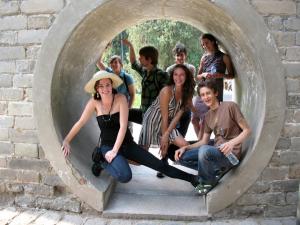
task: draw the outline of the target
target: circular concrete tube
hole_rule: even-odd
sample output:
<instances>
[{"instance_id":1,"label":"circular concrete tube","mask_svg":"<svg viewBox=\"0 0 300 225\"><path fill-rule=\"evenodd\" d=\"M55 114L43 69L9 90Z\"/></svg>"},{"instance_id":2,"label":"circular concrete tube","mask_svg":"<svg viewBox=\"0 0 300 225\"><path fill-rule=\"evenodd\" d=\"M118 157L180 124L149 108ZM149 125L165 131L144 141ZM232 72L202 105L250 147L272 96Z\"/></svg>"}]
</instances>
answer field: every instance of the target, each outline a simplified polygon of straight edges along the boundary
<instances>
[{"instance_id":1,"label":"circular concrete tube","mask_svg":"<svg viewBox=\"0 0 300 225\"><path fill-rule=\"evenodd\" d=\"M93 74L97 58L104 47L113 37L126 28L151 19L168 19L180 21L190 24L203 31L215 34L225 47L231 56L238 75L236 81L238 88L238 101L252 128L252 135L244 146L247 152L240 166L225 176L220 183L207 197L207 205L208 213L215 213L229 206L253 184L267 165L272 155L283 124L285 104L285 86L282 66L272 37L264 23L262 17L258 15L246 1L238 0L216 0L212 2L205 0L192 1L168 0L125 0L121 1L113 0L102 1L96 0L72 0L63 10L57 18L43 44L34 77L34 111L37 122L40 141L47 157L62 179L81 199L97 210L102 211L106 201L104 193L112 183L110 176L103 174L100 179L96 179L90 174L91 152L97 141L99 132L94 119L86 126L82 130L72 143L72 153L69 161L65 160L60 149L62 139L74 123L80 116L89 97L83 90L84 85Z\"/></svg>"}]
</instances>

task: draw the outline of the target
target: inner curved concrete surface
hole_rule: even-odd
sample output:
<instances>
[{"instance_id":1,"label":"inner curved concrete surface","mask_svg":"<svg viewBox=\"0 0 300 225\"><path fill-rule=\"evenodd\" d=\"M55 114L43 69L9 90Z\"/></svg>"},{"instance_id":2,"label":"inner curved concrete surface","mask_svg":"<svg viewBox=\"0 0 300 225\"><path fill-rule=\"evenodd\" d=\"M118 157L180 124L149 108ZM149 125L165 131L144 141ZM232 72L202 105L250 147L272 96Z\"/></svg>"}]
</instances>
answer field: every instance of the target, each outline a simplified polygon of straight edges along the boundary
<instances>
[{"instance_id":1,"label":"inner curved concrete surface","mask_svg":"<svg viewBox=\"0 0 300 225\"><path fill-rule=\"evenodd\" d=\"M183 2L179 0L154 0L150 2L145 0L126 0L122 1L112 0L103 1L95 0L82 1L73 0L65 7L56 20L43 44L39 60L35 71L34 90L34 111L37 121L40 140L42 146L48 159L66 184L84 201L97 210L102 211L109 195L107 192L113 184L112 179L105 173L97 180L90 172L91 160L91 153L97 142L99 131L94 118L80 132L71 144L72 152L69 160L65 160L60 148L63 138L80 116L89 97L83 90L84 85L93 74L97 58L106 45L113 37L126 28L151 19L168 19L181 21L192 25L204 32L213 33L224 45L231 57L238 75L235 80L238 85L238 102L252 129L252 135L244 146L247 152L240 166L225 176L217 187L207 195L207 213L215 213L225 208L231 204L247 190L256 180L268 163L272 155L283 124L285 104L285 89L283 71L274 42L263 20L246 1L238 0L216 0L212 2L205 0L194 1L188 0Z\"/></svg>"}]
</instances>

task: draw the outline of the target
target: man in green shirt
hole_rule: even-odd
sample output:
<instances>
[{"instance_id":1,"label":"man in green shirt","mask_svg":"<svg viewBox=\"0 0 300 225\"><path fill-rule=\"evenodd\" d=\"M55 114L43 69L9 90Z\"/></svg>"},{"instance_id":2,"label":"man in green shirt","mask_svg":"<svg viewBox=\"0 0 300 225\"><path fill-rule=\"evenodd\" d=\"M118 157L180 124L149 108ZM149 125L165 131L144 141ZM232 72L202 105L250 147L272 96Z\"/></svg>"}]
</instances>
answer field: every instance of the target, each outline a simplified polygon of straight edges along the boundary
<instances>
[{"instance_id":1,"label":"man in green shirt","mask_svg":"<svg viewBox=\"0 0 300 225\"><path fill-rule=\"evenodd\" d=\"M129 121L135 122L141 124L143 115L151 104L156 99L159 94L160 90L166 85L169 79L168 73L158 68L157 69L158 59L158 52L156 48L152 46L145 46L139 50L139 59L140 63L137 62L135 53L133 45L127 39L123 39L123 43L129 47L130 59L131 64L133 69L137 71L142 78L142 88L141 101L141 105L140 109L131 109L129 115Z\"/></svg>"}]
</instances>

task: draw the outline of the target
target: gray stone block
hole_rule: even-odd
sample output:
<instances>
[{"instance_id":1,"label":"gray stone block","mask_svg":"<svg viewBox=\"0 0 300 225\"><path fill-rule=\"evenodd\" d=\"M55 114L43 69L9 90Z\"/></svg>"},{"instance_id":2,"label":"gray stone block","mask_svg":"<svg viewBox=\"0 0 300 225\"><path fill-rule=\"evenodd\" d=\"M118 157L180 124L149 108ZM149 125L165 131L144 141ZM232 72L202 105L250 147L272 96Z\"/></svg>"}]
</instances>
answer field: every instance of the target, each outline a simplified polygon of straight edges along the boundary
<instances>
[{"instance_id":1,"label":"gray stone block","mask_svg":"<svg viewBox=\"0 0 300 225\"><path fill-rule=\"evenodd\" d=\"M35 207L35 203L36 197L29 195L23 195L19 196L16 196L15 200L15 204L18 206L23 207Z\"/></svg>"},{"instance_id":2,"label":"gray stone block","mask_svg":"<svg viewBox=\"0 0 300 225\"><path fill-rule=\"evenodd\" d=\"M19 75L15 75L13 78L13 86L17 88L32 88L33 84L33 74L23 74Z\"/></svg>"},{"instance_id":3,"label":"gray stone block","mask_svg":"<svg viewBox=\"0 0 300 225\"><path fill-rule=\"evenodd\" d=\"M24 130L14 129L10 129L9 132L11 139L12 142L19 143L23 143L38 144L39 140L38 139L37 131L35 130Z\"/></svg>"},{"instance_id":4,"label":"gray stone block","mask_svg":"<svg viewBox=\"0 0 300 225\"><path fill-rule=\"evenodd\" d=\"M30 116L16 116L15 119L15 123L14 127L17 129L32 129L30 130L36 129L34 118Z\"/></svg>"},{"instance_id":5,"label":"gray stone block","mask_svg":"<svg viewBox=\"0 0 300 225\"><path fill-rule=\"evenodd\" d=\"M13 88L0 88L0 100L3 101L17 101L22 100L23 96L23 90L18 88L19 89Z\"/></svg>"},{"instance_id":6,"label":"gray stone block","mask_svg":"<svg viewBox=\"0 0 300 225\"><path fill-rule=\"evenodd\" d=\"M0 73L14 73L15 71L15 61L0 61Z\"/></svg>"},{"instance_id":7,"label":"gray stone block","mask_svg":"<svg viewBox=\"0 0 300 225\"><path fill-rule=\"evenodd\" d=\"M73 199L67 197L63 197L51 198L38 197L36 202L36 206L38 207L55 210L60 210L73 212L77 212L77 213L81 212L80 204L81 203Z\"/></svg>"},{"instance_id":8,"label":"gray stone block","mask_svg":"<svg viewBox=\"0 0 300 225\"><path fill-rule=\"evenodd\" d=\"M25 184L24 186L24 190L25 194L31 194L35 196L44 196L49 197L53 196L54 192L54 188L50 186L41 184Z\"/></svg>"},{"instance_id":9,"label":"gray stone block","mask_svg":"<svg viewBox=\"0 0 300 225\"><path fill-rule=\"evenodd\" d=\"M299 46L295 46L293 47L287 47L286 50L286 60L291 61L297 61L300 57L300 48Z\"/></svg>"},{"instance_id":10,"label":"gray stone block","mask_svg":"<svg viewBox=\"0 0 300 225\"><path fill-rule=\"evenodd\" d=\"M18 1L14 1L12 0L10 1L1 1L0 4L0 15L3 16L7 15L16 14L19 10L19 6Z\"/></svg>"},{"instance_id":11,"label":"gray stone block","mask_svg":"<svg viewBox=\"0 0 300 225\"><path fill-rule=\"evenodd\" d=\"M18 156L34 158L38 158L38 149L37 144L20 143L16 143L15 146L15 155Z\"/></svg>"},{"instance_id":12,"label":"gray stone block","mask_svg":"<svg viewBox=\"0 0 300 225\"><path fill-rule=\"evenodd\" d=\"M14 170L6 168L0 168L0 178L6 180L10 180L15 181L17 178L18 171L16 170Z\"/></svg>"},{"instance_id":13,"label":"gray stone block","mask_svg":"<svg viewBox=\"0 0 300 225\"><path fill-rule=\"evenodd\" d=\"M291 140L290 138L280 137L276 145L275 149L289 149L291 144Z\"/></svg>"},{"instance_id":14,"label":"gray stone block","mask_svg":"<svg viewBox=\"0 0 300 225\"><path fill-rule=\"evenodd\" d=\"M26 29L27 23L27 17L23 15L19 15L15 16L8 16L1 18L0 19L0 30L19 30Z\"/></svg>"},{"instance_id":15,"label":"gray stone block","mask_svg":"<svg viewBox=\"0 0 300 225\"><path fill-rule=\"evenodd\" d=\"M291 150L298 151L300 151L300 137L292 137L291 140Z\"/></svg>"},{"instance_id":16,"label":"gray stone block","mask_svg":"<svg viewBox=\"0 0 300 225\"><path fill-rule=\"evenodd\" d=\"M64 1L62 0L50 0L52 1L44 0L28 0L26 1L22 1L21 5L20 7L22 12L27 14L40 13L54 13L60 11L64 6Z\"/></svg>"},{"instance_id":17,"label":"gray stone block","mask_svg":"<svg viewBox=\"0 0 300 225\"><path fill-rule=\"evenodd\" d=\"M0 44L14 45L17 41L17 32L13 31L9 31L3 32L3 30L0 34Z\"/></svg>"},{"instance_id":18,"label":"gray stone block","mask_svg":"<svg viewBox=\"0 0 300 225\"><path fill-rule=\"evenodd\" d=\"M24 59L25 57L25 50L23 46L11 46L9 47L0 47L0 60L9 60L20 59Z\"/></svg>"},{"instance_id":19,"label":"gray stone block","mask_svg":"<svg viewBox=\"0 0 300 225\"><path fill-rule=\"evenodd\" d=\"M267 204L268 205L285 205L285 194L278 192L274 193L270 193L258 194L246 194L241 197L237 202L238 205L263 205Z\"/></svg>"},{"instance_id":20,"label":"gray stone block","mask_svg":"<svg viewBox=\"0 0 300 225\"><path fill-rule=\"evenodd\" d=\"M294 164L296 165L291 165L289 168L289 176L287 176L291 179L300 179L300 165L298 164Z\"/></svg>"},{"instance_id":21,"label":"gray stone block","mask_svg":"<svg viewBox=\"0 0 300 225\"><path fill-rule=\"evenodd\" d=\"M4 129L0 128L0 141L9 141L9 129L7 128L2 128Z\"/></svg>"},{"instance_id":22,"label":"gray stone block","mask_svg":"<svg viewBox=\"0 0 300 225\"><path fill-rule=\"evenodd\" d=\"M18 41L16 41L20 44L38 44L42 43L45 37L47 36L48 30L22 30L18 32Z\"/></svg>"},{"instance_id":23,"label":"gray stone block","mask_svg":"<svg viewBox=\"0 0 300 225\"><path fill-rule=\"evenodd\" d=\"M8 116L0 115L0 127L3 128L9 128L13 127L14 123L14 117L12 116Z\"/></svg>"},{"instance_id":24,"label":"gray stone block","mask_svg":"<svg viewBox=\"0 0 300 225\"><path fill-rule=\"evenodd\" d=\"M0 141L0 155L12 155L13 153L13 144L9 142Z\"/></svg>"},{"instance_id":25,"label":"gray stone block","mask_svg":"<svg viewBox=\"0 0 300 225\"><path fill-rule=\"evenodd\" d=\"M298 136L298 135L300 132L300 124L296 123L297 124L293 123L286 123L284 126L283 131L283 135L286 137L294 137Z\"/></svg>"},{"instance_id":26,"label":"gray stone block","mask_svg":"<svg viewBox=\"0 0 300 225\"><path fill-rule=\"evenodd\" d=\"M24 191L23 184L17 183L8 183L7 185L6 183L6 188L8 192L19 193L23 192Z\"/></svg>"},{"instance_id":27,"label":"gray stone block","mask_svg":"<svg viewBox=\"0 0 300 225\"><path fill-rule=\"evenodd\" d=\"M38 59L39 51L40 53L40 47L41 49L40 45L31 45L33 46L28 46L26 49L26 58L29 59Z\"/></svg>"},{"instance_id":28,"label":"gray stone block","mask_svg":"<svg viewBox=\"0 0 300 225\"><path fill-rule=\"evenodd\" d=\"M280 161L281 165L289 165L298 164L300 161L300 151L283 151L280 156Z\"/></svg>"},{"instance_id":29,"label":"gray stone block","mask_svg":"<svg viewBox=\"0 0 300 225\"><path fill-rule=\"evenodd\" d=\"M291 180L284 180L271 182L271 188L272 192L293 192L298 190L299 184L299 180L293 179Z\"/></svg>"},{"instance_id":30,"label":"gray stone block","mask_svg":"<svg viewBox=\"0 0 300 225\"><path fill-rule=\"evenodd\" d=\"M7 110L8 106L7 102L4 101L0 101L0 115L7 114Z\"/></svg>"},{"instance_id":31,"label":"gray stone block","mask_svg":"<svg viewBox=\"0 0 300 225\"><path fill-rule=\"evenodd\" d=\"M25 159L11 158L13 159L8 159L8 167L14 169L30 170L34 171L45 172L49 171L51 167L49 163L50 162L46 160L32 159Z\"/></svg>"},{"instance_id":32,"label":"gray stone block","mask_svg":"<svg viewBox=\"0 0 300 225\"><path fill-rule=\"evenodd\" d=\"M299 93L300 89L300 81L299 79L295 79L287 78L286 81L287 87L287 91L290 93Z\"/></svg>"},{"instance_id":33,"label":"gray stone block","mask_svg":"<svg viewBox=\"0 0 300 225\"><path fill-rule=\"evenodd\" d=\"M292 30L299 31L300 29L300 19L295 17L292 17L288 18L288 19L284 21L284 26L286 29L287 30Z\"/></svg>"},{"instance_id":34,"label":"gray stone block","mask_svg":"<svg viewBox=\"0 0 300 225\"><path fill-rule=\"evenodd\" d=\"M286 200L287 204L290 204L297 205L299 196L299 194L298 190L295 192L290 192L286 194Z\"/></svg>"},{"instance_id":35,"label":"gray stone block","mask_svg":"<svg viewBox=\"0 0 300 225\"><path fill-rule=\"evenodd\" d=\"M272 33L276 42L277 46L280 47L284 46L285 47L290 47L295 45L296 41L296 32L289 32L277 31L273 31Z\"/></svg>"},{"instance_id":36,"label":"gray stone block","mask_svg":"<svg viewBox=\"0 0 300 225\"><path fill-rule=\"evenodd\" d=\"M28 29L48 29L51 25L54 20L54 16L52 15L33 15L28 17Z\"/></svg>"},{"instance_id":37,"label":"gray stone block","mask_svg":"<svg viewBox=\"0 0 300 225\"><path fill-rule=\"evenodd\" d=\"M262 180L265 181L283 180L287 178L289 168L287 167L266 167L262 174Z\"/></svg>"},{"instance_id":38,"label":"gray stone block","mask_svg":"<svg viewBox=\"0 0 300 225\"><path fill-rule=\"evenodd\" d=\"M268 17L267 20L268 27L272 30L282 30L283 28L283 18L279 16L271 16L273 17Z\"/></svg>"},{"instance_id":39,"label":"gray stone block","mask_svg":"<svg viewBox=\"0 0 300 225\"><path fill-rule=\"evenodd\" d=\"M27 183L39 183L40 181L40 177L39 172L33 171L25 171L27 170L21 171L19 170L17 174L17 180L18 182Z\"/></svg>"},{"instance_id":40,"label":"gray stone block","mask_svg":"<svg viewBox=\"0 0 300 225\"><path fill-rule=\"evenodd\" d=\"M65 186L65 185L61 179L58 175L46 175L42 177L42 183L46 184L44 185L57 186Z\"/></svg>"},{"instance_id":41,"label":"gray stone block","mask_svg":"<svg viewBox=\"0 0 300 225\"><path fill-rule=\"evenodd\" d=\"M33 115L33 103L31 102L9 102L8 107L8 114L11 115L26 116L24 115L31 116Z\"/></svg>"},{"instance_id":42,"label":"gray stone block","mask_svg":"<svg viewBox=\"0 0 300 225\"><path fill-rule=\"evenodd\" d=\"M272 205L268 205L268 206L265 211L264 214L265 217L279 217L294 216L296 215L296 211L297 209L296 205L277 206Z\"/></svg>"},{"instance_id":43,"label":"gray stone block","mask_svg":"<svg viewBox=\"0 0 300 225\"><path fill-rule=\"evenodd\" d=\"M8 193L4 193L0 195L0 206L1 206L5 207L14 205L15 197L12 195ZM0 218L2 218L1 216Z\"/></svg>"},{"instance_id":44,"label":"gray stone block","mask_svg":"<svg viewBox=\"0 0 300 225\"><path fill-rule=\"evenodd\" d=\"M19 73L30 73L31 76L34 71L34 69L36 61L34 60L16 60L16 72Z\"/></svg>"},{"instance_id":45,"label":"gray stone block","mask_svg":"<svg viewBox=\"0 0 300 225\"><path fill-rule=\"evenodd\" d=\"M252 3L254 5L258 12L264 15L295 15L296 13L296 3L291 1L283 1L275 0L271 1L265 0L253 0Z\"/></svg>"},{"instance_id":46,"label":"gray stone block","mask_svg":"<svg viewBox=\"0 0 300 225\"><path fill-rule=\"evenodd\" d=\"M5 86L5 88L10 87L12 87L12 75L8 74L0 74L0 87L4 88Z\"/></svg>"},{"instance_id":47,"label":"gray stone block","mask_svg":"<svg viewBox=\"0 0 300 225\"><path fill-rule=\"evenodd\" d=\"M6 157L2 157L4 156L0 157L0 168L6 168L7 166L7 162Z\"/></svg>"}]
</instances>

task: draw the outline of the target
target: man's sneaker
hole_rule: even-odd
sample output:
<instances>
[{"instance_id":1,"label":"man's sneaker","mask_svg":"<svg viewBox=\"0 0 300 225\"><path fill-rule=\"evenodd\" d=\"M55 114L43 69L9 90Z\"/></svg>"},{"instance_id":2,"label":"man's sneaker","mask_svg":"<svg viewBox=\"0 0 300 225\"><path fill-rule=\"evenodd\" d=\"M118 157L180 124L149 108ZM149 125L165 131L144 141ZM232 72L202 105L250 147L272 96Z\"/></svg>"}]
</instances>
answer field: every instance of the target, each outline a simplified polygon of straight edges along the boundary
<instances>
[{"instance_id":1,"label":"man's sneaker","mask_svg":"<svg viewBox=\"0 0 300 225\"><path fill-rule=\"evenodd\" d=\"M211 185L199 184L195 189L196 192L200 195L205 195L214 187Z\"/></svg>"}]
</instances>

